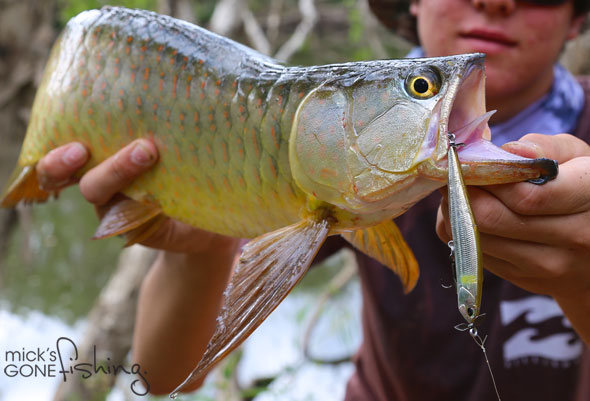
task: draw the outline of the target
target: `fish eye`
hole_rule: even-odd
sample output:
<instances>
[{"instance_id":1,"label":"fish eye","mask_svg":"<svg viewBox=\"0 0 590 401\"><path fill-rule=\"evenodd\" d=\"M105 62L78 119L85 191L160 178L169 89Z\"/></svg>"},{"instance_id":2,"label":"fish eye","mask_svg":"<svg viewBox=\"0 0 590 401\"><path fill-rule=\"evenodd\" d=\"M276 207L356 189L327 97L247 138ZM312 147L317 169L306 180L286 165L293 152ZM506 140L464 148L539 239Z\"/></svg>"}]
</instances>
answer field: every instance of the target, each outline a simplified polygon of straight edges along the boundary
<instances>
[{"instance_id":1,"label":"fish eye","mask_svg":"<svg viewBox=\"0 0 590 401\"><path fill-rule=\"evenodd\" d=\"M405 81L405 87L408 94L413 97L419 99L427 99L436 95L440 91L441 81L440 74L434 69L423 69L414 72L407 77Z\"/></svg>"}]
</instances>

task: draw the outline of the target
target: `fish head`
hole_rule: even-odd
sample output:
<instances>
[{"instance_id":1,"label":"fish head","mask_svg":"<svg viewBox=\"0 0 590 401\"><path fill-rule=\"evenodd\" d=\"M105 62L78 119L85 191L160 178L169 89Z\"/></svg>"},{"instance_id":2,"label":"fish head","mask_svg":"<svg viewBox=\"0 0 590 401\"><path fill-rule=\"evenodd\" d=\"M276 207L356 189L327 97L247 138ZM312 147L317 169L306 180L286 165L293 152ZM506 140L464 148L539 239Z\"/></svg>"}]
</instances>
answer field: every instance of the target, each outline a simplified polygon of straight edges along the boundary
<instances>
[{"instance_id":1,"label":"fish head","mask_svg":"<svg viewBox=\"0 0 590 401\"><path fill-rule=\"evenodd\" d=\"M467 54L446 57L379 61L361 63L352 64L345 64L334 76L312 91L303 99L296 113L290 139L289 158L293 175L300 188L317 198L354 214L378 214L393 218L436 189L446 185L448 178L447 153L449 144L448 133L454 133L458 142L465 143L457 150L470 156L472 163L465 173L466 183L490 183L511 182L538 177L539 172L534 161L513 155L500 149L489 142L490 130L487 122L492 113L486 113L484 54ZM532 162L534 173L529 170L522 174L522 163L514 164L514 160Z\"/></svg>"}]
</instances>

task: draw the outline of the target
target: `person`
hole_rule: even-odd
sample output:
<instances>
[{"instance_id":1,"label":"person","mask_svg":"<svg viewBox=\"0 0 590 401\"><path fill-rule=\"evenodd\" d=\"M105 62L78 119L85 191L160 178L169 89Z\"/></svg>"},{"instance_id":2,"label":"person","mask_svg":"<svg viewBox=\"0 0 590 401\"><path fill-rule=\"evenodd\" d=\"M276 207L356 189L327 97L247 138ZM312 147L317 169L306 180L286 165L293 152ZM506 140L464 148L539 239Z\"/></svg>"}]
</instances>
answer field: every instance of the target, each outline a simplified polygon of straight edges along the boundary
<instances>
[{"instance_id":1,"label":"person","mask_svg":"<svg viewBox=\"0 0 590 401\"><path fill-rule=\"evenodd\" d=\"M590 398L590 225L590 79L577 81L556 62L565 42L579 34L590 6L586 0L416 0L409 5L422 47L412 54L434 56L474 52L486 52L486 98L489 109L498 109L491 122L493 139L510 151L529 157L548 157L560 162L559 176L544 186L522 183L469 188L470 199L480 233L486 271L482 308L487 317L478 330L490 336L485 345L502 399L581 401ZM399 279L366 255L357 254L363 295L363 342L355 359L356 370L347 386L346 400L497 400L482 352L469 336L452 328L460 321L454 291L441 287L441 281L452 281L446 243L450 238L446 196L443 191L429 196L396 220L421 265L421 278L411 294L404 296ZM196 366L214 329L215 320L240 240L207 233L170 220L143 244L162 249L141 290L134 340L134 358L148 373L152 393L168 393ZM104 204L156 161L158 152L150 141L137 140L84 175L79 182L81 193L103 213ZM80 144L74 143L55 149L37 164L43 187L55 190L72 183L72 174L86 162L89 152ZM386 25L401 25L393 12L400 10L399 0L371 0L371 6ZM342 246L338 237L332 237L323 253Z\"/></svg>"}]
</instances>

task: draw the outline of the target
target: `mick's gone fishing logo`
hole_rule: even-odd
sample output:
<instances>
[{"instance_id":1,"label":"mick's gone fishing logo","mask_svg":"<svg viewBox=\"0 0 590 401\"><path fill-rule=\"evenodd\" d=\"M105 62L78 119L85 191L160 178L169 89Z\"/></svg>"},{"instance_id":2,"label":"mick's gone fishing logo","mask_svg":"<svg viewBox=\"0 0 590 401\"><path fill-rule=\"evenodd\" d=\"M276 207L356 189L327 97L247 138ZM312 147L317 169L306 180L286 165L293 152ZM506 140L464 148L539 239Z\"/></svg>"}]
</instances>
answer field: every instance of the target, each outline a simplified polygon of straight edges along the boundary
<instances>
[{"instance_id":1,"label":"mick's gone fishing logo","mask_svg":"<svg viewBox=\"0 0 590 401\"><path fill-rule=\"evenodd\" d=\"M97 358L97 349L95 344L92 349L92 354L86 361L80 356L77 345L69 337L59 337L56 341L54 347L41 348L37 347L3 350L2 373L6 378L60 378L65 382L78 379L91 380L101 375L128 375L132 376L130 388L133 393L139 396L145 396L149 391L150 386L146 378L147 372L143 370L139 364L125 365L112 363L110 358Z\"/></svg>"}]
</instances>

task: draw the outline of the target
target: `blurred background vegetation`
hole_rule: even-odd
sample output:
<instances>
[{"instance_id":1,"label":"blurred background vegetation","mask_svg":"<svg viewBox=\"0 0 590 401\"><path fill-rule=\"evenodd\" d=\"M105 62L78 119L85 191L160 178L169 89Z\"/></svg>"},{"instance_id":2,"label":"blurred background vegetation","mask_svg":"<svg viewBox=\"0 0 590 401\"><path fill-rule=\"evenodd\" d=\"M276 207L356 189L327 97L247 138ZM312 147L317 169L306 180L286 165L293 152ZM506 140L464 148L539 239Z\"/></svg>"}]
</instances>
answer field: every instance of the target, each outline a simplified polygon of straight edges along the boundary
<instances>
[{"instance_id":1,"label":"blurred background vegetation","mask_svg":"<svg viewBox=\"0 0 590 401\"><path fill-rule=\"evenodd\" d=\"M379 25L369 11L366 0L134 0L118 1L88 0L0 0L0 184L5 183L14 166L25 131L31 104L47 54L56 35L69 19L83 10L102 7L107 4L152 10L182 18L213 30L292 64L307 65L384 58L401 58L410 48L410 44ZM0 308L22 316L36 310L71 325L81 321L91 326L98 316L104 313L99 296L116 271L123 243L119 238L97 241L89 240L98 222L94 211L81 197L76 186L62 192L57 202L0 211ZM313 305L319 303L341 320L332 320L330 326L344 337L351 337L347 324L360 325L357 318L347 316L350 306L343 302L354 298L350 292L354 285L354 263L345 255L341 255L321 268L312 271L297 290L307 303L294 312L292 319L300 323L307 319L317 320L318 309ZM237 353L224 364L212 385L218 392L207 391L194 395L191 399L249 400L268 389L274 378L257 379L246 389L236 385L236 367L243 354ZM567 64L575 72L589 72L590 41L587 35L564 55ZM110 391L103 389L92 394L86 392L82 400L105 400ZM55 400L73 399L66 393L78 390L67 389L55 396ZM310 345L309 335L296 343L301 347ZM288 372L302 365L298 363L281 368ZM347 350L344 358L327 358L336 363L336 359L348 360L351 351ZM132 320L132 316L119 315L115 320ZM126 355L129 347L127 343L118 349ZM132 295L141 280L129 287ZM132 395L127 393L122 399L132 399ZM346 265L346 274L338 275ZM275 399L286 399L279 395Z\"/></svg>"}]
</instances>

